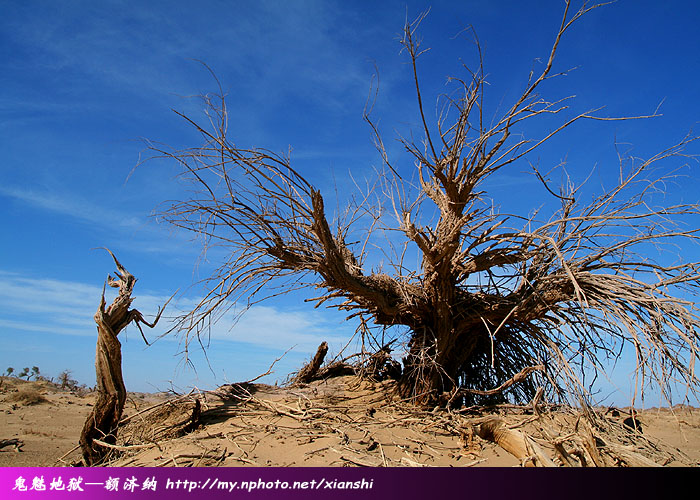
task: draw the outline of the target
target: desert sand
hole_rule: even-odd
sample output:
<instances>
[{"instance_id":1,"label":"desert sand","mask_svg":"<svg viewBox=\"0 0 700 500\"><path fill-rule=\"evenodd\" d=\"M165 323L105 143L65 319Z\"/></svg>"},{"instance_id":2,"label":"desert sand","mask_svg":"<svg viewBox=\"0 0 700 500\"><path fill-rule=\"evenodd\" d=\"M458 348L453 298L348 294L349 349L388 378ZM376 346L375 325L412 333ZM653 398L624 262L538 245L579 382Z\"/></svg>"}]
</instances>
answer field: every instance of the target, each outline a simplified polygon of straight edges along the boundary
<instances>
[{"instance_id":1,"label":"desert sand","mask_svg":"<svg viewBox=\"0 0 700 500\"><path fill-rule=\"evenodd\" d=\"M261 384L232 384L210 391L184 395L152 394L130 394L124 411L124 424L105 466L262 466L479 467L536 465L571 466L591 465L612 466L700 466L700 410L686 406L648 409L636 413L641 432L624 425L630 409L599 409L596 413L599 424L592 427L576 410L558 407L507 407L455 411L418 409L397 397L393 381L371 382L352 376L342 376L294 387L280 387ZM12 377L0 377L0 445L0 466L76 466L81 458L76 446L82 426L95 398L93 393L70 392L48 382L30 382ZM498 429L492 434L514 438L508 444L484 433L485 426L496 422ZM511 447L519 440L523 443L525 456Z\"/></svg>"}]
</instances>

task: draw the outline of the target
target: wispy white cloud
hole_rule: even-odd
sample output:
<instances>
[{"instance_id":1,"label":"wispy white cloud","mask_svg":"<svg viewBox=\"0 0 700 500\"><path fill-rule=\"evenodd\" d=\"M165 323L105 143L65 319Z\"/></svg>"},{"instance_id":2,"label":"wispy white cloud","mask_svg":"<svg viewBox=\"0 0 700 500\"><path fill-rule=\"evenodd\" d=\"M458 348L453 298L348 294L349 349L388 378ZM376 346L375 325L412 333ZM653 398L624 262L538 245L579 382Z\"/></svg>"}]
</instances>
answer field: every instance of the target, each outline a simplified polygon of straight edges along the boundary
<instances>
[{"instance_id":1,"label":"wispy white cloud","mask_svg":"<svg viewBox=\"0 0 700 500\"><path fill-rule=\"evenodd\" d=\"M81 198L73 194L60 194L45 190L40 190L9 186L0 186L0 195L12 198L34 207L106 227L136 228L144 225L146 221L138 216L103 207Z\"/></svg>"},{"instance_id":2,"label":"wispy white cloud","mask_svg":"<svg viewBox=\"0 0 700 500\"><path fill-rule=\"evenodd\" d=\"M95 328L93 316L97 309L102 288L98 286L76 282L23 277L15 273L0 271L0 326L7 329L50 333L60 335L94 336ZM347 338L346 332L337 323L315 310L303 311L270 306L256 305L249 309L234 326L234 312L227 313L212 326L209 335L212 340L238 342L268 349L285 349L296 346L296 350L303 352L313 351L323 339L339 347ZM169 297L147 292L135 294L134 306L151 318ZM167 308L160 331L165 331L169 326L168 319L194 305L199 299L183 297Z\"/></svg>"},{"instance_id":3,"label":"wispy white cloud","mask_svg":"<svg viewBox=\"0 0 700 500\"><path fill-rule=\"evenodd\" d=\"M64 335L83 335L87 336L90 331L90 323L88 320L82 321L78 318L73 319L74 327L70 327L65 324L61 325L61 319L54 325L47 324L31 323L27 321L17 320L10 320L0 319L0 326L7 330L13 330L37 332ZM94 322L93 329L94 331Z\"/></svg>"},{"instance_id":4,"label":"wispy white cloud","mask_svg":"<svg viewBox=\"0 0 700 500\"><path fill-rule=\"evenodd\" d=\"M310 100L325 106L345 106L343 92L351 89L366 92L367 78L364 58L349 57L357 43L347 43L351 36L361 39L342 19L343 14L331 2L313 1L300 3L258 2L231 5L222 10L219 5L183 2L164 13L161 6L148 4L136 9L124 9L122 2L75 2L68 5L45 5L41 16L37 16L34 9L15 6L1 25L16 46L31 52L35 69L71 79L76 92L89 91L91 81L148 96L168 96L173 93L186 93L192 90L192 58L205 61L224 74L224 82L235 82L237 91L253 89L257 104L284 99L285 94L302 92Z\"/></svg>"},{"instance_id":5,"label":"wispy white cloud","mask_svg":"<svg viewBox=\"0 0 700 500\"><path fill-rule=\"evenodd\" d=\"M100 245L114 246L126 242L130 250L142 253L166 255L170 258L179 259L185 257L193 261L202 248L190 241L193 235L175 231L170 227L158 224L145 211L123 209L126 204L116 204L109 201L122 194L117 190L111 190L109 196L95 200L86 199L81 192L62 191L58 189L21 187L9 185L0 186L0 203L3 197L11 199L28 207L46 212L59 217L39 221L36 226L36 232L41 231L41 225L50 220L52 224L75 223L84 225L107 236Z\"/></svg>"}]
</instances>

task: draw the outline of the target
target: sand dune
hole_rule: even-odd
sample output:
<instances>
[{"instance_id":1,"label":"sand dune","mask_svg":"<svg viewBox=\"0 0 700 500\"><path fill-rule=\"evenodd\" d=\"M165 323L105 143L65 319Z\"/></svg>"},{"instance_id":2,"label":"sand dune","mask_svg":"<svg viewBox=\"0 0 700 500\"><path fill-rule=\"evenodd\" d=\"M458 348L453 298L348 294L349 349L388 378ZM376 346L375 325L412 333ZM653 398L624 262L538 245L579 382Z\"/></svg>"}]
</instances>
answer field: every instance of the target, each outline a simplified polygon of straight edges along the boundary
<instances>
[{"instance_id":1,"label":"sand dune","mask_svg":"<svg viewBox=\"0 0 700 500\"><path fill-rule=\"evenodd\" d=\"M592 426L573 409L543 406L536 408L501 407L496 409L461 411L421 411L397 397L393 381L375 383L344 375L298 387L279 387L260 384L225 385L214 391L178 396L159 394L130 394L125 408L125 424L106 464L113 466L365 466L375 467L568 465L637 466L694 466L700 464L700 410L688 407L641 410L636 417L642 432L637 432L623 424L630 411L601 409ZM0 388L0 441L8 444L0 449L0 466L38 466L69 465L81 459L76 447L80 430L94 400L94 394L71 393L46 382L30 382L2 376ZM192 427L193 411L198 418ZM495 425L496 432L485 432Z\"/></svg>"}]
</instances>

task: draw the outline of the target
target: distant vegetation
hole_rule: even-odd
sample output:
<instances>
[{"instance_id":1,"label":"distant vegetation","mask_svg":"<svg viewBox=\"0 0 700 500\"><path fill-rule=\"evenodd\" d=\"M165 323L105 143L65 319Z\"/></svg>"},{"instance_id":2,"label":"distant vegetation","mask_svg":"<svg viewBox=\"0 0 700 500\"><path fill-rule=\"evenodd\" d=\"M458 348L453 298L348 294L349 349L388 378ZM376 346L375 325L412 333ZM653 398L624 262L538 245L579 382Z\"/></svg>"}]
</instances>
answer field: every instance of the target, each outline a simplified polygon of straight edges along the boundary
<instances>
[{"instance_id":1,"label":"distant vegetation","mask_svg":"<svg viewBox=\"0 0 700 500\"><path fill-rule=\"evenodd\" d=\"M37 366L33 366L31 369L27 367L23 368L21 372L15 375L12 375L16 372L13 367L8 367L4 375L7 376L15 376L19 378L26 378L26 380L30 380L33 376L37 381L40 376L40 370Z\"/></svg>"},{"instance_id":2,"label":"distant vegetation","mask_svg":"<svg viewBox=\"0 0 700 500\"><path fill-rule=\"evenodd\" d=\"M52 383L64 390L84 392L93 390L84 383L83 384L72 378L72 371L68 369L64 370L54 379L53 377L49 378L40 374L40 368L34 365L31 369L27 367L23 368L21 372L16 372L13 367L8 367L3 376L25 379L29 382L33 377L35 381Z\"/></svg>"}]
</instances>

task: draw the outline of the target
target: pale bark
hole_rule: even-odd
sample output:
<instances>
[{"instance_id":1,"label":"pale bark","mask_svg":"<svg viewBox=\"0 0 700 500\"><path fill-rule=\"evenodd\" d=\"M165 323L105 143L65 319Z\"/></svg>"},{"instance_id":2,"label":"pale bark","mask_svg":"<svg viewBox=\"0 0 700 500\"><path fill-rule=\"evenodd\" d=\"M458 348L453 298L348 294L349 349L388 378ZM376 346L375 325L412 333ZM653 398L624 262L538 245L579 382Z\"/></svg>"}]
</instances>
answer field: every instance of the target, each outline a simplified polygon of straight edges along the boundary
<instances>
[{"instance_id":1,"label":"pale bark","mask_svg":"<svg viewBox=\"0 0 700 500\"><path fill-rule=\"evenodd\" d=\"M121 344L117 337L128 324L134 322L141 331L140 322L153 328L157 323L164 308L160 310L152 323L147 322L138 310L130 308L132 300L131 294L137 279L124 268L111 251L107 250L113 258L117 268L116 279L109 276L106 285L118 289L118 295L107 308L103 289L99 308L94 316L98 332L95 364L97 397L91 412L84 423L79 442L85 463L89 466L100 462L107 454L108 448L99 445L95 440L114 445L116 441L117 429L123 410L127 394L122 372Z\"/></svg>"}]
</instances>

